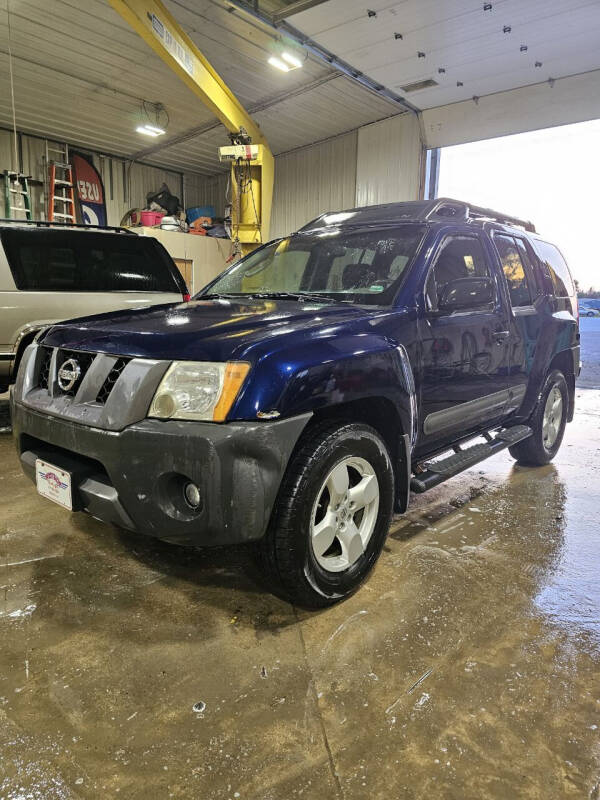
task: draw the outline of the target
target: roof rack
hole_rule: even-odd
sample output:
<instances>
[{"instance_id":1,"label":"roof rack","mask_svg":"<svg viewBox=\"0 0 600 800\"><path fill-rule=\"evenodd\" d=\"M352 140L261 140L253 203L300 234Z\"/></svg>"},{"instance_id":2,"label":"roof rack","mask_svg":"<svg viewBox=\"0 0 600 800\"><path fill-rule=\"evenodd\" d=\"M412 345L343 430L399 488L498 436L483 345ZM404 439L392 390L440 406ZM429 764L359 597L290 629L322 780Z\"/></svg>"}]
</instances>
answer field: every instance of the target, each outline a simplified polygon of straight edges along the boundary
<instances>
[{"instance_id":1,"label":"roof rack","mask_svg":"<svg viewBox=\"0 0 600 800\"><path fill-rule=\"evenodd\" d=\"M119 226L107 226L78 223L52 222L41 220L35 220L0 218L0 227L6 223L12 227L16 225L24 225L48 228L74 229L87 230L91 229L103 231L120 233L130 235L137 235L133 230Z\"/></svg>"},{"instance_id":2,"label":"roof rack","mask_svg":"<svg viewBox=\"0 0 600 800\"><path fill-rule=\"evenodd\" d=\"M535 225L530 221L525 221L513 216L494 211L495 210L469 204L465 202L447 198L438 198L426 215L427 220L433 216L444 217L454 217L461 216L465 219L490 219L502 223L513 225L524 228L527 232L536 233Z\"/></svg>"}]
</instances>

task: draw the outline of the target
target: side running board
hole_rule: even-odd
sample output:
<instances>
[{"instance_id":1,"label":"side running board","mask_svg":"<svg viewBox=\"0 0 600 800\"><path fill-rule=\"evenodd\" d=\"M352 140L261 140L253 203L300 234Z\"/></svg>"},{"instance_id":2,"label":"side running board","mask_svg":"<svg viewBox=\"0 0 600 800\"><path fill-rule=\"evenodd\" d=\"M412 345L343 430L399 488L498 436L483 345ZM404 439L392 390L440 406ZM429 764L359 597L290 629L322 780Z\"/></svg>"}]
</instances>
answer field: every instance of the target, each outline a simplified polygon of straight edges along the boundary
<instances>
[{"instance_id":1,"label":"side running board","mask_svg":"<svg viewBox=\"0 0 600 800\"><path fill-rule=\"evenodd\" d=\"M425 471L412 478L410 486L413 492L422 493L428 490L497 453L527 438L532 435L532 429L525 425L517 425L500 431L496 437L485 443L477 444L438 461L427 463Z\"/></svg>"}]
</instances>

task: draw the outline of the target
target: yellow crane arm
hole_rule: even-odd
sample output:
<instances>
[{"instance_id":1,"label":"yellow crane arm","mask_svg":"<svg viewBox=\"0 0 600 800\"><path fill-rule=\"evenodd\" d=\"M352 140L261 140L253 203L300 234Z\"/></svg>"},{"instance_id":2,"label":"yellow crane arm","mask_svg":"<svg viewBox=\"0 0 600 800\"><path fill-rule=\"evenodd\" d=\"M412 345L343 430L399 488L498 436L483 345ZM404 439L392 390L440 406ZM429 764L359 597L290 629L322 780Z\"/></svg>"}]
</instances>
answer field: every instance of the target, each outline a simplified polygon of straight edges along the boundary
<instances>
[{"instance_id":1,"label":"yellow crane arm","mask_svg":"<svg viewBox=\"0 0 600 800\"><path fill-rule=\"evenodd\" d=\"M244 180L245 194L237 197L240 163L232 163L232 216L233 228L242 243L251 246L268 241L274 178L274 159L262 132L233 93L169 12L159 0L109 0L111 5L163 60L166 64L203 102L230 132L237 134L242 126L259 147L258 158L243 164L248 179Z\"/></svg>"}]
</instances>

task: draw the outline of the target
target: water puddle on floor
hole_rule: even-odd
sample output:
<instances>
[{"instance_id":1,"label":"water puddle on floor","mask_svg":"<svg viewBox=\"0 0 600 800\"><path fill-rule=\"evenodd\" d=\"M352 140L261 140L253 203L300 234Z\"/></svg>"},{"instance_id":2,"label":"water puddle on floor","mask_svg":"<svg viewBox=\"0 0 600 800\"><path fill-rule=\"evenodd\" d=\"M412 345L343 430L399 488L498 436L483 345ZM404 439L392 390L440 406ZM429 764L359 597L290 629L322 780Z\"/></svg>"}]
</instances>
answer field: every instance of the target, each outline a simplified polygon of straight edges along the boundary
<instances>
[{"instance_id":1,"label":"water puddle on floor","mask_svg":"<svg viewBox=\"0 0 600 800\"><path fill-rule=\"evenodd\" d=\"M565 506L565 526L563 543L557 565L548 577L547 582L540 590L534 600L535 605L553 621L575 633L577 628L590 634L600 645L600 593L598 589L598 577L600 573L600 551L599 547L600 525L598 518L597 499L595 503L593 486L584 485L572 490Z\"/></svg>"}]
</instances>

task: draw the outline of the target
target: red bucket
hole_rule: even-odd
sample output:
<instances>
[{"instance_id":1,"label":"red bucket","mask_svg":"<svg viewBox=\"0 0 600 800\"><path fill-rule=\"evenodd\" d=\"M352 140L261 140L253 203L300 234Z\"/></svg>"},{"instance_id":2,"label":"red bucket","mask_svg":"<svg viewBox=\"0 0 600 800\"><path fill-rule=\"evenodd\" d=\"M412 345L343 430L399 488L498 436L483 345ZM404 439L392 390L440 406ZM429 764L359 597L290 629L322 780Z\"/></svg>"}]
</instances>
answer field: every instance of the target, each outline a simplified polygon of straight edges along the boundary
<instances>
[{"instance_id":1,"label":"red bucket","mask_svg":"<svg viewBox=\"0 0 600 800\"><path fill-rule=\"evenodd\" d=\"M152 226L159 225L163 216L165 216L164 212L148 211L141 211L140 217L142 226Z\"/></svg>"}]
</instances>

